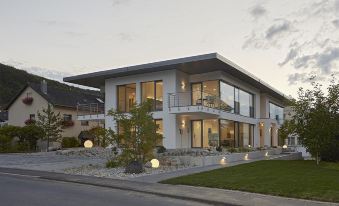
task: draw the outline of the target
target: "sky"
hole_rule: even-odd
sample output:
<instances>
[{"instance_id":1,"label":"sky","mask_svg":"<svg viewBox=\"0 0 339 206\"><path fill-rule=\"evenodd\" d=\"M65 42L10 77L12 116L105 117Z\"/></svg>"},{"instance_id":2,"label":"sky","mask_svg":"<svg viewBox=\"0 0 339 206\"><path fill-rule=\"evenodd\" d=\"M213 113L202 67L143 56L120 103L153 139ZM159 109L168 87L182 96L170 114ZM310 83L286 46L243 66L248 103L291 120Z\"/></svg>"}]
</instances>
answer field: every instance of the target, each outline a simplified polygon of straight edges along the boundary
<instances>
[{"instance_id":1,"label":"sky","mask_svg":"<svg viewBox=\"0 0 339 206\"><path fill-rule=\"evenodd\" d=\"M0 0L0 62L20 68L32 73L58 80L68 76L116 68L126 66L216 52L232 61L285 94L296 96L299 87L309 88L311 81L316 81L326 86L333 75L339 77L339 0L282 0L278 1L250 0L94 0Z\"/></svg>"}]
</instances>

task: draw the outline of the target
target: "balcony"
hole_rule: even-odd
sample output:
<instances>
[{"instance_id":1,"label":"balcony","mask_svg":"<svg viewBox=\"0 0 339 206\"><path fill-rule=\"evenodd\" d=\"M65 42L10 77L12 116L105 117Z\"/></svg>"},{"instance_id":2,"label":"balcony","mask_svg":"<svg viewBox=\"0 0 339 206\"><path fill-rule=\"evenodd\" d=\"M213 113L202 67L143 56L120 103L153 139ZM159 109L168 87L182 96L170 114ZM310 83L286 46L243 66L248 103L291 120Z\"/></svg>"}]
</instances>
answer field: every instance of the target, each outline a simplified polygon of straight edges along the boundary
<instances>
[{"instance_id":1,"label":"balcony","mask_svg":"<svg viewBox=\"0 0 339 206\"><path fill-rule=\"evenodd\" d=\"M104 103L91 103L87 104L81 104L77 105L77 116L78 120L84 120L82 121L93 120L104 120L105 118L105 107Z\"/></svg>"},{"instance_id":2,"label":"balcony","mask_svg":"<svg viewBox=\"0 0 339 206\"><path fill-rule=\"evenodd\" d=\"M219 97L214 94L198 91L192 91L194 92L189 92L169 93L168 96L169 109L170 113L182 113L201 112L214 114L218 114L222 111L229 113L233 111L233 107L232 107L224 102Z\"/></svg>"},{"instance_id":3,"label":"balcony","mask_svg":"<svg viewBox=\"0 0 339 206\"><path fill-rule=\"evenodd\" d=\"M250 115L246 116L233 112L239 110L241 106L238 102L234 102L235 107L228 104L224 101L218 96L214 94L198 91L189 92L169 93L168 96L168 101L169 113L173 114L192 115L197 115L197 118L219 118L231 120L235 121L239 121L252 124L257 124L257 119L253 118L254 110L253 106L248 109Z\"/></svg>"}]
</instances>

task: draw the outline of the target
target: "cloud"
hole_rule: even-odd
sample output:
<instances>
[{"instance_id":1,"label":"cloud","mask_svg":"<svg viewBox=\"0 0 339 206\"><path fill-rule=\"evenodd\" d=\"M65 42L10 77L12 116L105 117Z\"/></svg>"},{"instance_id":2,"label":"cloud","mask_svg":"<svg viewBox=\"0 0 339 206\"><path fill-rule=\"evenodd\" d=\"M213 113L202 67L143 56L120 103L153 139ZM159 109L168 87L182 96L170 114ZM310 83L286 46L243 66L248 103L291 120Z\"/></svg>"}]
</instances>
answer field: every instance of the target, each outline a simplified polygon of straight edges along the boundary
<instances>
[{"instance_id":1,"label":"cloud","mask_svg":"<svg viewBox=\"0 0 339 206\"><path fill-rule=\"evenodd\" d=\"M267 10L261 5L257 5L253 7L250 10L250 14L256 19L257 19L263 16L267 13Z\"/></svg>"},{"instance_id":2,"label":"cloud","mask_svg":"<svg viewBox=\"0 0 339 206\"><path fill-rule=\"evenodd\" d=\"M301 49L296 48L292 48L288 54L283 62L279 63L280 66L284 66L286 64L290 62L296 69L305 68L313 68L317 69L323 74L329 74L333 72L333 68L335 68L335 62L339 60L339 47L329 47L322 51L323 52L318 52L310 54L299 55L299 51L297 51Z\"/></svg>"},{"instance_id":3,"label":"cloud","mask_svg":"<svg viewBox=\"0 0 339 206\"><path fill-rule=\"evenodd\" d=\"M295 74L290 74L288 77L288 81L289 85L295 85L299 83L307 83L312 82L323 81L327 79L326 77L322 75L318 75L314 73L293 73Z\"/></svg>"},{"instance_id":4,"label":"cloud","mask_svg":"<svg viewBox=\"0 0 339 206\"><path fill-rule=\"evenodd\" d=\"M112 0L112 6L114 7L119 6L125 3L127 3L131 0Z\"/></svg>"},{"instance_id":5,"label":"cloud","mask_svg":"<svg viewBox=\"0 0 339 206\"><path fill-rule=\"evenodd\" d=\"M337 20L333 20L332 22L335 27L339 29L339 19L335 19Z\"/></svg>"},{"instance_id":6,"label":"cloud","mask_svg":"<svg viewBox=\"0 0 339 206\"><path fill-rule=\"evenodd\" d=\"M291 30L291 23L289 21L285 20L280 20L282 21L278 21L267 29L265 37L268 39L272 39L277 36L283 33L287 32Z\"/></svg>"},{"instance_id":7,"label":"cloud","mask_svg":"<svg viewBox=\"0 0 339 206\"><path fill-rule=\"evenodd\" d=\"M276 19L273 23L266 27L265 29L255 30L252 31L251 35L247 36L245 41L242 47L243 49L252 47L258 49L267 49L271 47L279 47L279 40L284 38L285 37L290 35L291 33L296 31L293 27L291 22L285 19Z\"/></svg>"}]
</instances>

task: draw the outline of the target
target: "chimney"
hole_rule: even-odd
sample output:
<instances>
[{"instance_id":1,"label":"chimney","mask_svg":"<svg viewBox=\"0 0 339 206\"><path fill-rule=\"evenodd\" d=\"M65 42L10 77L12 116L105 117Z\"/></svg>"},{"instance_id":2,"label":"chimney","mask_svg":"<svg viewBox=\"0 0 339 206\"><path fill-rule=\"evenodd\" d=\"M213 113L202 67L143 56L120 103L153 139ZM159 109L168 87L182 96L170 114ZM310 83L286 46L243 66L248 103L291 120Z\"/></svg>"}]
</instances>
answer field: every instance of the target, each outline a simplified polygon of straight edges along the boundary
<instances>
[{"instance_id":1,"label":"chimney","mask_svg":"<svg viewBox=\"0 0 339 206\"><path fill-rule=\"evenodd\" d=\"M46 80L42 80L41 85L41 91L45 94L47 94L47 84Z\"/></svg>"}]
</instances>

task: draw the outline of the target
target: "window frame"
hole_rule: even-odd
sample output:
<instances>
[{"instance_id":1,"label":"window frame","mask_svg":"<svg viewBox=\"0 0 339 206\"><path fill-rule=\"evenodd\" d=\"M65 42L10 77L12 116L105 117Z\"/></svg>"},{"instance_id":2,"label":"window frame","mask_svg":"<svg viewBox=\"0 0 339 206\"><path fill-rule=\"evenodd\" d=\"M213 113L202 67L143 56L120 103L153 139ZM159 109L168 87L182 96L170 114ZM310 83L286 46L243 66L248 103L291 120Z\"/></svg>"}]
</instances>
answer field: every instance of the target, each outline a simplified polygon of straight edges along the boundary
<instances>
[{"instance_id":1,"label":"window frame","mask_svg":"<svg viewBox=\"0 0 339 206\"><path fill-rule=\"evenodd\" d=\"M134 84L135 86L135 96L136 94L136 90L137 86L136 83L130 83L126 84L118 85L116 87L116 92L117 90L116 95L117 108L120 112L124 112L128 113L129 111L126 110L127 106L129 103L127 100L126 102L127 98L127 91L126 87L127 85L131 85ZM125 101L124 109L125 107L124 111L120 111L119 106L120 108L119 99L120 92L119 91L119 87L124 87L125 91L124 89L125 93L124 91L124 103ZM135 102L136 104L136 99Z\"/></svg>"},{"instance_id":2,"label":"window frame","mask_svg":"<svg viewBox=\"0 0 339 206\"><path fill-rule=\"evenodd\" d=\"M153 100L152 111L163 111L164 105L164 93L163 88L162 89L162 97L163 99L161 109L157 109L156 100L157 102L157 97L156 93L157 95L156 83L161 82L162 82L162 84L164 83L163 82L163 80L152 80L150 81L140 82L141 97L141 101L144 102L143 97L143 85L144 83L148 83L153 82L154 89L153 94L154 99ZM162 87L164 86L162 85Z\"/></svg>"}]
</instances>

